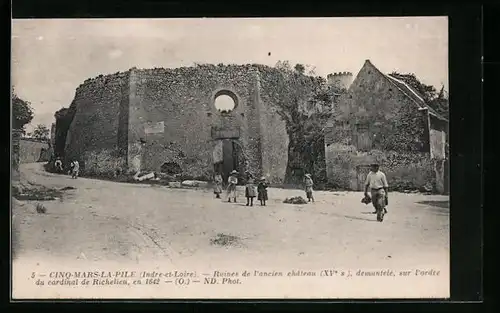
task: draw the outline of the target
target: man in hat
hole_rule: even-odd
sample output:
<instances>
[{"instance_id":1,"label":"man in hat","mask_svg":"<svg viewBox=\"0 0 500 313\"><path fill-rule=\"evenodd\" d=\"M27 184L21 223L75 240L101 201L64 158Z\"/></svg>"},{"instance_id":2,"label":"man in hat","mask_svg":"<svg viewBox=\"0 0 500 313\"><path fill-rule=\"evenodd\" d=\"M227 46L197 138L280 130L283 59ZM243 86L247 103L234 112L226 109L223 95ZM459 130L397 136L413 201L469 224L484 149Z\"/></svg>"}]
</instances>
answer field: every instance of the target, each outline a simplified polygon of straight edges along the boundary
<instances>
[{"instance_id":1,"label":"man in hat","mask_svg":"<svg viewBox=\"0 0 500 313\"><path fill-rule=\"evenodd\" d=\"M60 157L57 157L55 161L55 162L54 166L55 164L56 171L60 172L60 173L64 172L62 165L62 161L61 161Z\"/></svg>"},{"instance_id":2,"label":"man in hat","mask_svg":"<svg viewBox=\"0 0 500 313\"><path fill-rule=\"evenodd\" d=\"M384 213L388 213L385 207L388 193L388 185L386 177L384 173L379 170L379 164L373 163L375 164L371 164L370 171L368 175L365 182L365 197L369 197L368 191L371 190L371 195L372 203L376 210L373 214L377 213L379 209L384 211Z\"/></svg>"},{"instance_id":3,"label":"man in hat","mask_svg":"<svg viewBox=\"0 0 500 313\"><path fill-rule=\"evenodd\" d=\"M230 175L228 179L228 183L227 192L228 202L231 202L231 198L233 198L234 202L236 202L236 188L238 181L237 175L237 171L235 170L233 170L230 174Z\"/></svg>"}]
</instances>

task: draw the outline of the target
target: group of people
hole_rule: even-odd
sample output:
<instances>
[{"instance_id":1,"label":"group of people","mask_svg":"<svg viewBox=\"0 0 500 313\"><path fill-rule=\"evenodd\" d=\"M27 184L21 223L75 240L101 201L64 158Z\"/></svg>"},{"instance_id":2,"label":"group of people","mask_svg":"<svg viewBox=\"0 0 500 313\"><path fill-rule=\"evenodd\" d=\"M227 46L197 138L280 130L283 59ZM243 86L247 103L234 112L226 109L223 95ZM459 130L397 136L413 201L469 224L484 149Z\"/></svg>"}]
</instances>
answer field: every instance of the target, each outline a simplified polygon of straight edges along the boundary
<instances>
[{"instance_id":1,"label":"group of people","mask_svg":"<svg viewBox=\"0 0 500 313\"><path fill-rule=\"evenodd\" d=\"M376 210L372 213L377 215L377 221L383 221L384 215L388 213L386 207L388 204L388 184L385 174L379 170L379 164L371 164L370 171L365 180L365 190L362 202L366 204L371 203ZM255 186L256 182L251 174L247 172L246 175L245 196L247 200L246 206L253 206L253 201L256 196L261 205L265 206L268 199L268 193L267 191L268 185L265 177L261 177L257 182L257 187ZM237 196L238 172L234 169L230 174L227 183L226 194L228 203L232 200L236 202ZM314 183L310 174L305 174L304 180L304 184L306 196L309 202L314 202L313 189ZM223 179L221 174L216 174L214 180L215 184L214 191L216 198L220 198L223 191Z\"/></svg>"},{"instance_id":2,"label":"group of people","mask_svg":"<svg viewBox=\"0 0 500 313\"><path fill-rule=\"evenodd\" d=\"M253 203L255 196L262 206L266 206L266 202L268 199L268 184L265 177L262 177L256 182L252 174L247 172L246 174L245 195L247 201L246 206L253 206ZM228 178L226 191L227 202L236 202L237 196L238 172L234 169L230 174ZM313 191L313 187L314 183L310 174L306 174L304 180L306 196L309 202L314 202ZM214 193L219 200L223 191L223 179L221 174L216 174L214 180Z\"/></svg>"},{"instance_id":3,"label":"group of people","mask_svg":"<svg viewBox=\"0 0 500 313\"><path fill-rule=\"evenodd\" d=\"M78 177L80 168L79 163L77 160L72 160L70 163L70 170L68 171L68 175L69 173L73 179L76 179ZM54 163L55 168L57 172L63 173L64 172L63 165L62 161L60 157L57 157Z\"/></svg>"}]
</instances>

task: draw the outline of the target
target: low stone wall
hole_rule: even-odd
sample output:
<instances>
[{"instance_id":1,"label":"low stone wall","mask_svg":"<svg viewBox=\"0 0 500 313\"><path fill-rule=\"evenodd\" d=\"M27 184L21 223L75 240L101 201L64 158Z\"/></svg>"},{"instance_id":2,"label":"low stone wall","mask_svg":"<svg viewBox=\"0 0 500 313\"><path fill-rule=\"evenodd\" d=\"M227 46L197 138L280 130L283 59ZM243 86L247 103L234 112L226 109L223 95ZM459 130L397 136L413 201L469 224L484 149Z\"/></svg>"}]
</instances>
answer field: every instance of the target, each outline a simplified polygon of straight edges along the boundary
<instances>
[{"instance_id":1,"label":"low stone wall","mask_svg":"<svg viewBox=\"0 0 500 313\"><path fill-rule=\"evenodd\" d=\"M363 190L364 180L368 171L369 164L376 162L380 164L380 168L386 175L391 190L403 191L406 190L417 190L436 191L436 175L434 167L434 160L431 161L429 153L405 153L392 151L386 152L375 150L367 152L359 152L352 146L329 145L326 152L328 184L335 188L350 190Z\"/></svg>"},{"instance_id":2,"label":"low stone wall","mask_svg":"<svg viewBox=\"0 0 500 313\"><path fill-rule=\"evenodd\" d=\"M22 163L47 162L51 159L51 148L47 142L40 141L28 138L21 138L19 142L19 162Z\"/></svg>"},{"instance_id":3,"label":"low stone wall","mask_svg":"<svg viewBox=\"0 0 500 313\"><path fill-rule=\"evenodd\" d=\"M13 181L19 181L20 175L19 171L20 149L20 139L22 132L19 130L12 130L12 150L11 152L12 156L11 158L12 162L11 167L12 165L12 177L11 177Z\"/></svg>"}]
</instances>

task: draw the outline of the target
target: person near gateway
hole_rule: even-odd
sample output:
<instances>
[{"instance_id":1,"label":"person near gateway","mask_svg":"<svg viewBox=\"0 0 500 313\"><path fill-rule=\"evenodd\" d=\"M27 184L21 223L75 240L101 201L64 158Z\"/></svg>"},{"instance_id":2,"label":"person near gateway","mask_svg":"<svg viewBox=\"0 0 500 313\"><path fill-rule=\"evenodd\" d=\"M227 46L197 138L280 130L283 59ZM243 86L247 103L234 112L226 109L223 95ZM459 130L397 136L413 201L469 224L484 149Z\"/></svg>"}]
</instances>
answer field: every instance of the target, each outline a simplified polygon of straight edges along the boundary
<instances>
[{"instance_id":1,"label":"person near gateway","mask_svg":"<svg viewBox=\"0 0 500 313\"><path fill-rule=\"evenodd\" d=\"M249 206L253 206L253 201L256 196L256 192L255 183L253 176L253 175L247 172L247 179L245 187L245 196L247 199L247 201L246 205Z\"/></svg>"},{"instance_id":2,"label":"person near gateway","mask_svg":"<svg viewBox=\"0 0 500 313\"><path fill-rule=\"evenodd\" d=\"M228 202L231 202L231 198L233 198L234 202L236 202L236 197L238 180L237 176L238 172L235 170L233 170L230 174L229 178L228 179L227 194Z\"/></svg>"},{"instance_id":3,"label":"person near gateway","mask_svg":"<svg viewBox=\"0 0 500 313\"><path fill-rule=\"evenodd\" d=\"M221 174L220 173L216 173L214 179L214 193L218 199L221 198L220 195L222 193L222 189L223 179Z\"/></svg>"},{"instance_id":4,"label":"person near gateway","mask_svg":"<svg viewBox=\"0 0 500 313\"><path fill-rule=\"evenodd\" d=\"M380 210L384 209L384 213L388 213L386 208L388 193L388 185L387 181L386 176L383 172L379 170L379 163L375 163L370 165L370 171L367 176L365 183L365 197L369 197L369 190L371 194L372 203L375 209L374 215Z\"/></svg>"}]
</instances>

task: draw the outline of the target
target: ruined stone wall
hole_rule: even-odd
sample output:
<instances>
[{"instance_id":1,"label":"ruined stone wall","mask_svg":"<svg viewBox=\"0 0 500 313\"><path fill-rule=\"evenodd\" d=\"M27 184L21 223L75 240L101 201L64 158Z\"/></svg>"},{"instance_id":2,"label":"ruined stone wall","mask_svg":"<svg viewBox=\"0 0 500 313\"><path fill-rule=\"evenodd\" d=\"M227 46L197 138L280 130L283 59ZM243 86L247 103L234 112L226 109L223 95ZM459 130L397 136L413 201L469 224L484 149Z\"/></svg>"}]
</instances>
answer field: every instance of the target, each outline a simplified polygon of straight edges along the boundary
<instances>
[{"instance_id":1,"label":"ruined stone wall","mask_svg":"<svg viewBox=\"0 0 500 313\"><path fill-rule=\"evenodd\" d=\"M45 162L49 161L52 150L47 142L26 138L21 138L19 144L19 163L26 163Z\"/></svg>"},{"instance_id":2,"label":"ruined stone wall","mask_svg":"<svg viewBox=\"0 0 500 313\"><path fill-rule=\"evenodd\" d=\"M434 170L436 178L436 190L440 193L447 193L447 188L449 177L449 175L446 163L447 155L446 150L448 123L433 116L429 114L429 121L430 129L429 138L430 148L430 156L433 161L434 166Z\"/></svg>"},{"instance_id":3,"label":"ruined stone wall","mask_svg":"<svg viewBox=\"0 0 500 313\"><path fill-rule=\"evenodd\" d=\"M283 183L285 177L288 161L288 153L289 137L287 133L285 122L278 113L279 109L276 104L278 100L274 90L271 85L273 80L271 76L280 75L277 69L265 67L259 67L259 100L261 112L261 121L263 172L262 174L267 177L269 182L278 184Z\"/></svg>"},{"instance_id":4,"label":"ruined stone wall","mask_svg":"<svg viewBox=\"0 0 500 313\"><path fill-rule=\"evenodd\" d=\"M431 115L429 115L430 135L430 148L431 158L439 160L442 160L446 158L446 153L445 148L447 140L447 122L438 119Z\"/></svg>"},{"instance_id":5,"label":"ruined stone wall","mask_svg":"<svg viewBox=\"0 0 500 313\"><path fill-rule=\"evenodd\" d=\"M56 129L56 123L52 123L51 125L50 134L50 142L52 146L55 146Z\"/></svg>"},{"instance_id":6,"label":"ruined stone wall","mask_svg":"<svg viewBox=\"0 0 500 313\"><path fill-rule=\"evenodd\" d=\"M194 67L171 69L132 69L127 72L104 76L88 80L77 89L75 98L69 109L64 112L64 119L71 122L65 141L65 160L78 159L87 174L112 174L118 169L132 173L140 171L160 171L164 163L175 163L181 167L184 176L209 180L213 174L213 152L222 138L229 134L238 147L241 162L240 171L248 170L256 175L265 175L273 182L283 182L287 165L288 139L284 122L276 112L276 97L271 88L261 81L262 72L271 71L268 67L257 65L198 65ZM214 105L215 97L222 91L232 94L237 102L235 109L229 114L221 114ZM65 130L57 125L63 125L61 116L56 124L56 138L64 138Z\"/></svg>"},{"instance_id":7,"label":"ruined stone wall","mask_svg":"<svg viewBox=\"0 0 500 313\"><path fill-rule=\"evenodd\" d=\"M203 65L195 67L168 69L135 70L131 71L130 86L129 131L128 137L129 151L129 169L158 171L165 162L175 162L181 167L185 175L202 178L212 176L213 166L212 155L217 142L212 136L213 129L224 130L231 133L239 131L239 143L247 163L247 169L257 174L261 172L262 162L260 147L260 123L258 97L257 73L249 66L226 66ZM229 115L223 116L214 105L216 93L221 90L232 92L237 98L237 106Z\"/></svg>"},{"instance_id":8,"label":"ruined stone wall","mask_svg":"<svg viewBox=\"0 0 500 313\"><path fill-rule=\"evenodd\" d=\"M343 188L360 190L360 183L364 178L364 173L359 174L358 166L367 165L374 161L380 162L382 171L386 172L390 185L396 189L407 189L422 188L427 185L435 185L435 179L433 165L430 159L429 148L428 116L426 112L418 110L418 106L404 95L373 66L368 61L362 69L351 86L347 95L342 99L336 119L330 124L325 137L327 172L328 179L334 185Z\"/></svg>"},{"instance_id":9,"label":"ruined stone wall","mask_svg":"<svg viewBox=\"0 0 500 313\"><path fill-rule=\"evenodd\" d=\"M69 110L74 112L74 116L70 125L65 142L65 162L75 159L79 160L83 171L88 174L109 175L126 164L126 147L127 125L123 122L127 118L122 118L123 114L127 116L128 112L123 113L123 108L127 109L129 83L128 72L102 76L87 80L77 88L74 99Z\"/></svg>"},{"instance_id":10,"label":"ruined stone wall","mask_svg":"<svg viewBox=\"0 0 500 313\"><path fill-rule=\"evenodd\" d=\"M19 169L20 157L20 139L22 135L22 130L19 130L13 129L11 135L12 141L11 170L11 178L13 182L15 182L19 181L20 175Z\"/></svg>"},{"instance_id":11,"label":"ruined stone wall","mask_svg":"<svg viewBox=\"0 0 500 313\"><path fill-rule=\"evenodd\" d=\"M341 89L348 89L353 81L353 74L350 72L335 72L337 73L332 73L327 75L327 80L330 85L337 87Z\"/></svg>"}]
</instances>

